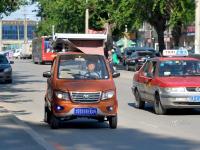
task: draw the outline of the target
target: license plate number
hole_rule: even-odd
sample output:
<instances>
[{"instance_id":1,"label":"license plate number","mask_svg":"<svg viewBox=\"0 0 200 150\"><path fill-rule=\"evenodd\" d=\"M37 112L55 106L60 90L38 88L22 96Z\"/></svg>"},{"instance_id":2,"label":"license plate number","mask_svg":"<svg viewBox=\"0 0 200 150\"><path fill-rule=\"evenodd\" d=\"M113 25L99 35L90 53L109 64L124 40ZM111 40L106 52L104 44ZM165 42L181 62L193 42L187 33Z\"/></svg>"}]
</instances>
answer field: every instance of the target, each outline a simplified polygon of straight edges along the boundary
<instances>
[{"instance_id":1,"label":"license plate number","mask_svg":"<svg viewBox=\"0 0 200 150\"><path fill-rule=\"evenodd\" d=\"M95 108L75 108L74 113L75 115L84 116L93 116L97 114L97 109Z\"/></svg>"},{"instance_id":2,"label":"license plate number","mask_svg":"<svg viewBox=\"0 0 200 150\"><path fill-rule=\"evenodd\" d=\"M192 96L191 99L192 102L200 102L200 96Z\"/></svg>"}]
</instances>

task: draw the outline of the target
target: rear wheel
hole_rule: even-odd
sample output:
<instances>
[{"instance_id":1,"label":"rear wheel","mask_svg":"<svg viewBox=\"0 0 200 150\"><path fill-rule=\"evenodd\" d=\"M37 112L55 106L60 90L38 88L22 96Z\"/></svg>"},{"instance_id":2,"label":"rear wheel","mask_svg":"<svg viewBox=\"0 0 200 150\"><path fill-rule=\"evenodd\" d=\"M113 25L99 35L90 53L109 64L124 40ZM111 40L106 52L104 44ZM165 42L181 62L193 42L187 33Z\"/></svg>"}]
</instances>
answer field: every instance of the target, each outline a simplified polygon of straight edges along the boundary
<instances>
[{"instance_id":1,"label":"rear wheel","mask_svg":"<svg viewBox=\"0 0 200 150\"><path fill-rule=\"evenodd\" d=\"M135 95L134 93L135 97L135 107L139 109L144 109L145 105L145 101L142 101L139 93L137 89L135 91Z\"/></svg>"},{"instance_id":2,"label":"rear wheel","mask_svg":"<svg viewBox=\"0 0 200 150\"><path fill-rule=\"evenodd\" d=\"M117 116L111 116L113 117L109 117L108 121L109 119L109 125L111 129L116 129L117 127Z\"/></svg>"},{"instance_id":3,"label":"rear wheel","mask_svg":"<svg viewBox=\"0 0 200 150\"><path fill-rule=\"evenodd\" d=\"M125 65L127 71L131 70L130 69L128 64Z\"/></svg>"},{"instance_id":4,"label":"rear wheel","mask_svg":"<svg viewBox=\"0 0 200 150\"><path fill-rule=\"evenodd\" d=\"M155 96L154 106L154 110L157 115L165 115L167 111L167 109L165 109L162 105L160 99L160 97L157 93Z\"/></svg>"}]
</instances>

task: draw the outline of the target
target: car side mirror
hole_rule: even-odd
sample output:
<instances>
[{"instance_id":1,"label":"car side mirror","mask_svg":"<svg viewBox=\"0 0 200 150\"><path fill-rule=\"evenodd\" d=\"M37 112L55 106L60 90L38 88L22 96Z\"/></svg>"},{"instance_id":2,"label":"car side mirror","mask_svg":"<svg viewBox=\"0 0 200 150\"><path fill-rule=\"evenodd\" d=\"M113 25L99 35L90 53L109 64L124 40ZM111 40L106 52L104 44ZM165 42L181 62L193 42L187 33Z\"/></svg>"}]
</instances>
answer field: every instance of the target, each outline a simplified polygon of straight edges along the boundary
<instances>
[{"instance_id":1,"label":"car side mirror","mask_svg":"<svg viewBox=\"0 0 200 150\"><path fill-rule=\"evenodd\" d=\"M14 64L14 61L11 61L8 63L13 64Z\"/></svg>"},{"instance_id":2,"label":"car side mirror","mask_svg":"<svg viewBox=\"0 0 200 150\"><path fill-rule=\"evenodd\" d=\"M119 77L120 75L120 73L118 72L113 72L112 77L115 78Z\"/></svg>"},{"instance_id":3,"label":"car side mirror","mask_svg":"<svg viewBox=\"0 0 200 150\"><path fill-rule=\"evenodd\" d=\"M48 78L52 77L51 76L51 72L49 71L47 71L43 73L43 77Z\"/></svg>"}]
</instances>

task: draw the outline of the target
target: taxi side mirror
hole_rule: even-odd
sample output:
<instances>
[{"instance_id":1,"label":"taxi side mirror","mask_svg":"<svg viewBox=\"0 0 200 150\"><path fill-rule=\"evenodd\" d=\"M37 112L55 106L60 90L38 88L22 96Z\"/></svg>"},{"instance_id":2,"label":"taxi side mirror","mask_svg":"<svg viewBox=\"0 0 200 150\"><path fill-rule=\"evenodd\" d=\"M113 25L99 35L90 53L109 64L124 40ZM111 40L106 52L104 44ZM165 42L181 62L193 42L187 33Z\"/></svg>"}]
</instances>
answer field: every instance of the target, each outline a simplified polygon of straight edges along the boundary
<instances>
[{"instance_id":1,"label":"taxi side mirror","mask_svg":"<svg viewBox=\"0 0 200 150\"><path fill-rule=\"evenodd\" d=\"M119 77L120 75L120 73L118 72L113 72L112 77L115 78Z\"/></svg>"},{"instance_id":2,"label":"taxi side mirror","mask_svg":"<svg viewBox=\"0 0 200 150\"><path fill-rule=\"evenodd\" d=\"M51 76L51 72L49 71L47 71L43 73L43 77L48 78L52 77Z\"/></svg>"}]
</instances>

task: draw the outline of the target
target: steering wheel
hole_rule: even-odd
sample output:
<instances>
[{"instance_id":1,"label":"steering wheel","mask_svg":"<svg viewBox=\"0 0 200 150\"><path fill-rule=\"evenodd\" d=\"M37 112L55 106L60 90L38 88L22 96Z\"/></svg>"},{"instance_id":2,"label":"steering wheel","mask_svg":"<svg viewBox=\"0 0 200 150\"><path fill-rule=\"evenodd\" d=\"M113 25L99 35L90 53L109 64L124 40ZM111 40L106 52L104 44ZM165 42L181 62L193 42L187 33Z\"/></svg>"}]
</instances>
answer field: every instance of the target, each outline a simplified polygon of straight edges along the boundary
<instances>
[{"instance_id":1,"label":"steering wheel","mask_svg":"<svg viewBox=\"0 0 200 150\"><path fill-rule=\"evenodd\" d=\"M96 79L100 78L100 76L98 72L86 72L88 73L84 74L84 77L87 78Z\"/></svg>"}]
</instances>

